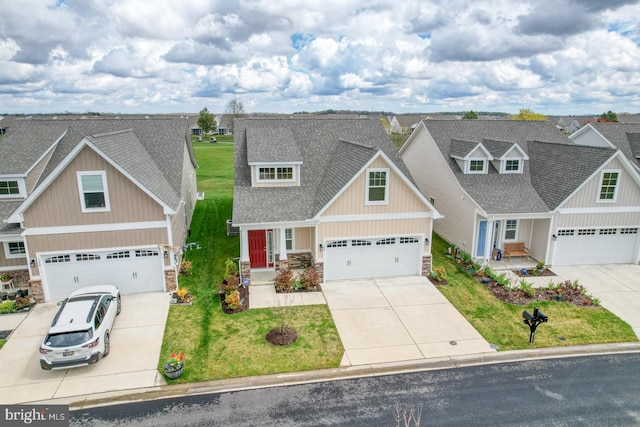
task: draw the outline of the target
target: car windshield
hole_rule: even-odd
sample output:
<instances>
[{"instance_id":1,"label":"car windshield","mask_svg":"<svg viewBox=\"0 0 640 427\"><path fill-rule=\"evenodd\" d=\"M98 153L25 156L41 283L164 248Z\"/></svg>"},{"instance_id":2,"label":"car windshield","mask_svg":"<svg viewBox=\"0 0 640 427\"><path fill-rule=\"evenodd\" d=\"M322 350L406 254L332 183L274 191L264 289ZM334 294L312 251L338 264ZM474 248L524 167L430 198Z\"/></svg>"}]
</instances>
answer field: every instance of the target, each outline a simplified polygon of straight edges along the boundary
<instances>
[{"instance_id":1,"label":"car windshield","mask_svg":"<svg viewBox=\"0 0 640 427\"><path fill-rule=\"evenodd\" d=\"M92 338L92 334L91 330L84 330L82 331L76 331L49 335L45 341L45 345L52 347L65 347L76 346L84 343L88 341Z\"/></svg>"}]
</instances>

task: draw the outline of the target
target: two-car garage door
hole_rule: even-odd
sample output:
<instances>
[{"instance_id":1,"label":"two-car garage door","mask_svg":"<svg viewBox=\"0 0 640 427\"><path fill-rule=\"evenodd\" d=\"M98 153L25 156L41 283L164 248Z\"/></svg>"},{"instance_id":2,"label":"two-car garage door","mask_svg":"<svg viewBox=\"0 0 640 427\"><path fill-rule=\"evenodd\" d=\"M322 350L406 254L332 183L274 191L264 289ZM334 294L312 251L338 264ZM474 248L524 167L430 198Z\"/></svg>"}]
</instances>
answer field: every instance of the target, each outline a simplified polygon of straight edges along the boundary
<instances>
[{"instance_id":1,"label":"two-car garage door","mask_svg":"<svg viewBox=\"0 0 640 427\"><path fill-rule=\"evenodd\" d=\"M553 265L611 264L620 263L634 263L637 250L639 227L620 227L618 228L583 228L558 230L554 256Z\"/></svg>"},{"instance_id":2,"label":"two-car garage door","mask_svg":"<svg viewBox=\"0 0 640 427\"><path fill-rule=\"evenodd\" d=\"M164 291L164 278L162 252L155 248L131 248L111 250L72 252L59 254L39 256L40 266L47 300L67 298L71 292L82 287L96 285L109 284L118 286L122 293L130 293L156 291Z\"/></svg>"},{"instance_id":3,"label":"two-car garage door","mask_svg":"<svg viewBox=\"0 0 640 427\"><path fill-rule=\"evenodd\" d=\"M395 276L400 275L415 275L421 273L421 238L417 236L396 236L392 237L369 239L353 239L333 240L326 242L324 250L324 280L353 279L357 278Z\"/></svg>"}]
</instances>

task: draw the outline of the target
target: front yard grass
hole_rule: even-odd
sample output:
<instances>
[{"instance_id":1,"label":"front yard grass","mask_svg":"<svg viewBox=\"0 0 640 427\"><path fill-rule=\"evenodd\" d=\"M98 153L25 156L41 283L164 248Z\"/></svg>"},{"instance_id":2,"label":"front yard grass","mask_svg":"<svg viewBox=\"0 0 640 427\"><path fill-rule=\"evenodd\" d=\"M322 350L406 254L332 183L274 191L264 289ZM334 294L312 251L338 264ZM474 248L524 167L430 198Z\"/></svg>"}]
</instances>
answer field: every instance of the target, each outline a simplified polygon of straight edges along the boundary
<instances>
[{"instance_id":1,"label":"front yard grass","mask_svg":"<svg viewBox=\"0 0 640 427\"><path fill-rule=\"evenodd\" d=\"M231 315L222 312L217 286L223 280L224 260L239 256L239 237L226 235L226 220L231 218L233 187L233 144L212 144L206 140L193 143L199 165L197 172L198 191L205 191L205 199L197 202L191 226L192 233L189 242L199 242L201 249L188 250L184 259L192 262L192 276L179 276L180 287L186 287L194 297L193 306L170 306L159 363L159 370L172 353L184 353L185 367L183 375L172 383L201 381L327 368L339 366L344 350L327 305L288 307L288 325L298 332L297 342L285 347L272 346L265 339L265 335L279 324L273 309L253 309Z\"/></svg>"},{"instance_id":2,"label":"front yard grass","mask_svg":"<svg viewBox=\"0 0 640 427\"><path fill-rule=\"evenodd\" d=\"M445 257L448 245L443 239L434 234L432 250L433 267L442 266L446 269L448 285L437 286L441 292L463 315L486 340L499 346L500 350L526 349L533 347L543 347L638 341L637 337L629 325L602 307L579 307L563 302L540 301L524 306L505 303L497 298L485 287L465 272L455 263ZM531 314L536 306L549 317L549 321L540 325L536 331L534 346L529 346L529 328L523 321L522 312L527 309Z\"/></svg>"}]
</instances>

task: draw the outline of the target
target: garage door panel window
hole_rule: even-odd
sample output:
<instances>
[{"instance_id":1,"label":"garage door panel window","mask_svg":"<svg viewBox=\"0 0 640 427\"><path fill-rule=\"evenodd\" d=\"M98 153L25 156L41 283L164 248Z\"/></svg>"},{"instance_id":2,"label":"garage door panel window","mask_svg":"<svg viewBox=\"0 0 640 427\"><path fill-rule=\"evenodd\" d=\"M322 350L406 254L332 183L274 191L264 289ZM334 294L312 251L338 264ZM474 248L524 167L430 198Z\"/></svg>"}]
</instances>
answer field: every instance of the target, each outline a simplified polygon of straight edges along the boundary
<instances>
[{"instance_id":1,"label":"garage door panel window","mask_svg":"<svg viewBox=\"0 0 640 427\"><path fill-rule=\"evenodd\" d=\"M154 250L135 250L135 256L138 257L147 257L158 256L159 254L159 252Z\"/></svg>"},{"instance_id":2,"label":"garage door panel window","mask_svg":"<svg viewBox=\"0 0 640 427\"><path fill-rule=\"evenodd\" d=\"M376 241L376 245L392 245L396 243L396 239L394 238L384 238L386 239L381 239Z\"/></svg>"},{"instance_id":3,"label":"garage door panel window","mask_svg":"<svg viewBox=\"0 0 640 427\"><path fill-rule=\"evenodd\" d=\"M400 244L413 244L418 243L421 241L416 237L400 237Z\"/></svg>"},{"instance_id":4,"label":"garage door panel window","mask_svg":"<svg viewBox=\"0 0 640 427\"><path fill-rule=\"evenodd\" d=\"M87 261L100 260L100 255L94 254L76 254L76 261L80 261L79 262L83 261Z\"/></svg>"},{"instance_id":5,"label":"garage door panel window","mask_svg":"<svg viewBox=\"0 0 640 427\"><path fill-rule=\"evenodd\" d=\"M620 230L620 234L638 234L638 228L621 228Z\"/></svg>"},{"instance_id":6,"label":"garage door panel window","mask_svg":"<svg viewBox=\"0 0 640 427\"><path fill-rule=\"evenodd\" d=\"M58 255L60 256L55 256L49 257L45 259L45 263L49 264L62 263L70 262L71 260L70 255Z\"/></svg>"},{"instance_id":7,"label":"garage door panel window","mask_svg":"<svg viewBox=\"0 0 640 427\"><path fill-rule=\"evenodd\" d=\"M365 240L352 240L351 245L354 246L371 246L371 241Z\"/></svg>"},{"instance_id":8,"label":"garage door panel window","mask_svg":"<svg viewBox=\"0 0 640 427\"><path fill-rule=\"evenodd\" d=\"M608 227L604 228L590 228L557 230L558 239L555 245L553 263L557 265L609 264L633 263L635 251L638 244L638 227Z\"/></svg>"},{"instance_id":9,"label":"garage door panel window","mask_svg":"<svg viewBox=\"0 0 640 427\"><path fill-rule=\"evenodd\" d=\"M388 192L389 186L388 173L388 169L372 169L367 171L367 185L366 191L367 193L366 204L373 205L388 204Z\"/></svg>"},{"instance_id":10,"label":"garage door panel window","mask_svg":"<svg viewBox=\"0 0 640 427\"><path fill-rule=\"evenodd\" d=\"M106 259L117 259L130 258L130 252L128 251L121 251L112 253L106 255Z\"/></svg>"},{"instance_id":11,"label":"garage door panel window","mask_svg":"<svg viewBox=\"0 0 640 427\"><path fill-rule=\"evenodd\" d=\"M95 172L78 172L78 183L82 208L82 212L102 212L110 210L108 192L106 178L106 173L103 171L97 171Z\"/></svg>"}]
</instances>

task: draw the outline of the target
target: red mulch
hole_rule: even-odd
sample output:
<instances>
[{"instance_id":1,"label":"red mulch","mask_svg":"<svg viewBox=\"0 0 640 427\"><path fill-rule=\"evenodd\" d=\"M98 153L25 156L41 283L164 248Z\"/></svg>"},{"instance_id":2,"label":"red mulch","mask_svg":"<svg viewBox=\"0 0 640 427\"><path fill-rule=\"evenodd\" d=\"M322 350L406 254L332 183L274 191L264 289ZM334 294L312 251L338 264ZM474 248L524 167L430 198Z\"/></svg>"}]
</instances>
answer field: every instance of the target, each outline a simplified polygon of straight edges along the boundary
<instances>
[{"instance_id":1,"label":"red mulch","mask_svg":"<svg viewBox=\"0 0 640 427\"><path fill-rule=\"evenodd\" d=\"M296 341L297 337L297 333L294 329L287 327L282 328L276 328L267 333L266 337L265 337L268 342L274 345L283 346L291 344Z\"/></svg>"}]
</instances>

